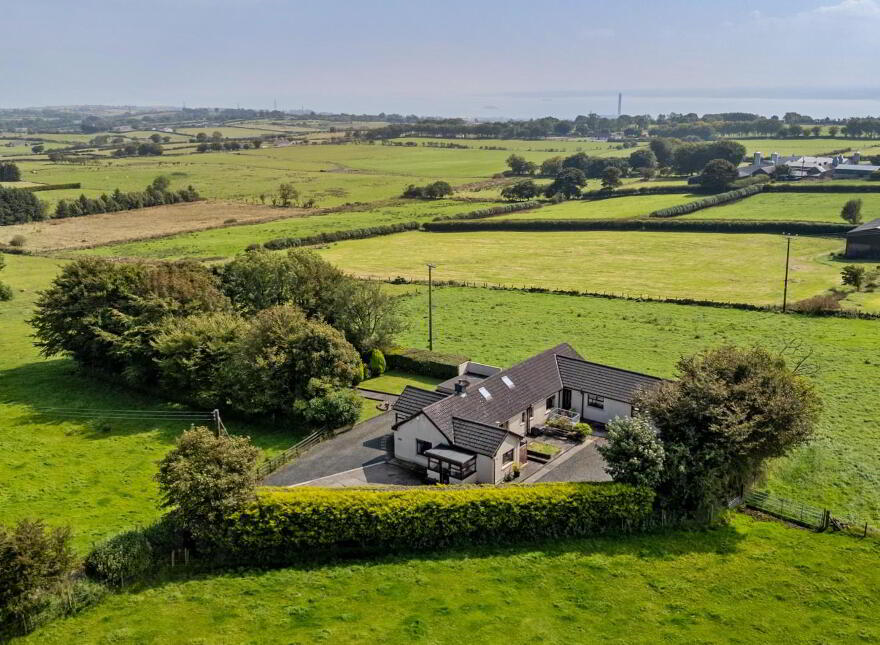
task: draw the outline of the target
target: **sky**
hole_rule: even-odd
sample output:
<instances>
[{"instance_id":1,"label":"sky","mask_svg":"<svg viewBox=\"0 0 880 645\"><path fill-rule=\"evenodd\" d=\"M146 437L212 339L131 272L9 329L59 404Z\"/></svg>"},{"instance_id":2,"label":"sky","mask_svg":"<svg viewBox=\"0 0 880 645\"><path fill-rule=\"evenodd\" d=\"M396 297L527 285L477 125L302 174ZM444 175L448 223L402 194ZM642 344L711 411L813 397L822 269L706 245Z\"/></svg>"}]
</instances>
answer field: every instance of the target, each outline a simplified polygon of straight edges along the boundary
<instances>
[{"instance_id":1,"label":"sky","mask_svg":"<svg viewBox=\"0 0 880 645\"><path fill-rule=\"evenodd\" d=\"M624 113L641 113L744 110L768 114L793 110L816 117L880 115L880 75L876 70L880 46L880 0L627 0L605 1L583 0L392 0L378 1L242 0L5 0L0 17L0 108L76 104L217 106L290 109L480 117L574 116L591 112L615 113L618 92L624 92Z\"/></svg>"}]
</instances>

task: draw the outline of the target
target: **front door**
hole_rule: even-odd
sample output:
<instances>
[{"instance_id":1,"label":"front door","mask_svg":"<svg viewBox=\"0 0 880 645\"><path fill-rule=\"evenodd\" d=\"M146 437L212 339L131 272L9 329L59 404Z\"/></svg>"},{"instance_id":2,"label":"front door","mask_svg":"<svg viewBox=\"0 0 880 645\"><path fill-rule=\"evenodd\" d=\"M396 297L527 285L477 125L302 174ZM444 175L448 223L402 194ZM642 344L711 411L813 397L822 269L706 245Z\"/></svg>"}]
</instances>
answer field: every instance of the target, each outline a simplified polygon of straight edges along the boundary
<instances>
[{"instance_id":1,"label":"front door","mask_svg":"<svg viewBox=\"0 0 880 645\"><path fill-rule=\"evenodd\" d=\"M571 403L572 393L570 389L564 388L562 391L562 398L561 407L566 410L571 409Z\"/></svg>"},{"instance_id":2,"label":"front door","mask_svg":"<svg viewBox=\"0 0 880 645\"><path fill-rule=\"evenodd\" d=\"M449 484L450 480L449 473L449 463L440 460L439 465L439 482L442 484Z\"/></svg>"}]
</instances>

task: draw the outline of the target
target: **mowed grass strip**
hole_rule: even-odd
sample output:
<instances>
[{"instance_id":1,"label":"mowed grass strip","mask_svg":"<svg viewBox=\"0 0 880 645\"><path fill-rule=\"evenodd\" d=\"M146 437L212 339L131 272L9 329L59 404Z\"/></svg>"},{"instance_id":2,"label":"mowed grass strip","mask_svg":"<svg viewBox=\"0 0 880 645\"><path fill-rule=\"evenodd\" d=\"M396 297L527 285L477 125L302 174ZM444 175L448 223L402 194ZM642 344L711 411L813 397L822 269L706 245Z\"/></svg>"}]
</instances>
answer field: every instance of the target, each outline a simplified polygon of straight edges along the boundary
<instances>
[{"instance_id":1,"label":"mowed grass strip","mask_svg":"<svg viewBox=\"0 0 880 645\"><path fill-rule=\"evenodd\" d=\"M382 205L368 205L339 212L308 214L302 217L293 217L257 224L248 224L170 236L165 238L108 245L79 252L105 256L159 258L218 258L231 257L243 251L251 244L260 244L275 238L309 236L321 233L366 228L388 224L430 220L440 215L461 213L492 206L491 202L462 202L453 200L419 201L396 200ZM283 215L284 209L243 206L245 210L252 208L271 214ZM223 217L235 217L235 208L231 205Z\"/></svg>"},{"instance_id":2,"label":"mowed grass strip","mask_svg":"<svg viewBox=\"0 0 880 645\"><path fill-rule=\"evenodd\" d=\"M408 644L413 643L692 643L873 642L880 639L876 590L880 580L877 544L829 534L820 535L738 516L731 526L709 531L557 541L511 548L482 548L266 571L242 570L210 576L170 579L106 598L99 606L42 628L21 642L42 644L206 642L229 644L260 643Z\"/></svg>"},{"instance_id":3,"label":"mowed grass strip","mask_svg":"<svg viewBox=\"0 0 880 645\"><path fill-rule=\"evenodd\" d=\"M653 297L688 298L759 304L781 303L785 253L783 236L738 234L630 232L499 232L451 233L410 232L377 238L340 242L320 251L327 260L356 275L381 279L399 277L425 279L427 262L438 265L433 278L510 286L529 286ZM792 300L814 296L839 282L839 266L827 259L831 252L841 250L841 241L821 238L801 238L793 245L789 291Z\"/></svg>"},{"instance_id":4,"label":"mowed grass strip","mask_svg":"<svg viewBox=\"0 0 880 645\"><path fill-rule=\"evenodd\" d=\"M880 193L849 194L843 193L762 193L735 202L700 210L681 217L689 219L723 219L779 221L807 221L844 223L839 214L845 203L852 199L859 199L863 201L862 214L864 221L880 218Z\"/></svg>"}]
</instances>

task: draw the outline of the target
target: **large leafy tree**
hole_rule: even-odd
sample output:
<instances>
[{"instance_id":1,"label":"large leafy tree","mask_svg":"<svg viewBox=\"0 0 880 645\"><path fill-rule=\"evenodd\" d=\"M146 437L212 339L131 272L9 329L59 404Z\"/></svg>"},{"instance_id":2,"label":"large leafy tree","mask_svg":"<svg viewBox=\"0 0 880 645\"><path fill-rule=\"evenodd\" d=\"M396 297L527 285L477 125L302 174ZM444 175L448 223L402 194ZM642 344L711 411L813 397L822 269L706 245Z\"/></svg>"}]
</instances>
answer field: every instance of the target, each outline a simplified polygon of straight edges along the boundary
<instances>
[{"instance_id":1,"label":"large leafy tree","mask_svg":"<svg viewBox=\"0 0 880 645\"><path fill-rule=\"evenodd\" d=\"M197 427L183 433L172 450L161 460L156 478L162 499L161 506L170 510L198 542L209 545L222 537L219 529L224 518L239 510L253 498L257 482L255 468L259 452L246 437L215 436L207 427Z\"/></svg>"},{"instance_id":2,"label":"large leafy tree","mask_svg":"<svg viewBox=\"0 0 880 645\"><path fill-rule=\"evenodd\" d=\"M664 451L663 468L656 487L659 502L664 508L687 512L694 512L717 506L756 480L768 459L780 457L811 440L820 410L820 401L811 383L799 372L790 368L783 357L761 348L724 346L681 359L677 364L678 380L664 382L656 388L640 392L633 404L652 421Z\"/></svg>"},{"instance_id":3,"label":"large leafy tree","mask_svg":"<svg viewBox=\"0 0 880 645\"><path fill-rule=\"evenodd\" d=\"M721 159L715 159L706 164L700 178L701 185L708 190L722 191L728 189L738 178L738 172L736 167L728 161Z\"/></svg>"},{"instance_id":4,"label":"large leafy tree","mask_svg":"<svg viewBox=\"0 0 880 645\"><path fill-rule=\"evenodd\" d=\"M584 174L580 169L572 167L567 167L562 170L551 184L549 184L545 190L545 194L550 197L560 194L566 198L570 198L580 196L581 188L586 185L586 178Z\"/></svg>"},{"instance_id":5,"label":"large leafy tree","mask_svg":"<svg viewBox=\"0 0 880 645\"><path fill-rule=\"evenodd\" d=\"M863 203L861 199L851 199L846 202L841 211L840 215L843 220L853 225L857 225L861 223L862 219L861 209Z\"/></svg>"}]
</instances>

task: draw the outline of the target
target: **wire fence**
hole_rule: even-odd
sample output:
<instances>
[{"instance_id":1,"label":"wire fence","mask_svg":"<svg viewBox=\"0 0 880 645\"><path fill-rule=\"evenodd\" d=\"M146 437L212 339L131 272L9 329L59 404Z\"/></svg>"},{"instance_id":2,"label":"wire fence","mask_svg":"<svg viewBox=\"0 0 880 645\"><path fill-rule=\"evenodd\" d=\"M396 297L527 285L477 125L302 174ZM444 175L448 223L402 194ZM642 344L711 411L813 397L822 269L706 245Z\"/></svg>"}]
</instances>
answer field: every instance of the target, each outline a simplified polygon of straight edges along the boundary
<instances>
[{"instance_id":1,"label":"wire fence","mask_svg":"<svg viewBox=\"0 0 880 645\"><path fill-rule=\"evenodd\" d=\"M767 491L753 491L745 496L744 502L747 507L755 509L786 521L818 531L830 530L836 532L840 532L857 537L880 536L880 530L864 520L847 515L837 514L829 510L777 496Z\"/></svg>"}]
</instances>

